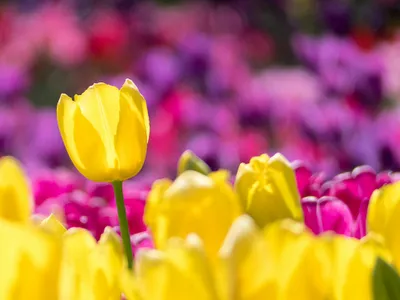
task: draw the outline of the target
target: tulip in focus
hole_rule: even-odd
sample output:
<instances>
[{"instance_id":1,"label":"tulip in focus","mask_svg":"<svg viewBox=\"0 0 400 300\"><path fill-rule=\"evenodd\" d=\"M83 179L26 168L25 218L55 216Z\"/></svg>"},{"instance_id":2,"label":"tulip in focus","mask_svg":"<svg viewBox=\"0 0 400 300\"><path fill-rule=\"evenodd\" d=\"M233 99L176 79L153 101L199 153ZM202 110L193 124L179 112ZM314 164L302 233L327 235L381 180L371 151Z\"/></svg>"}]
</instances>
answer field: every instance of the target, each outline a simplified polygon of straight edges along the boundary
<instances>
[{"instance_id":1,"label":"tulip in focus","mask_svg":"<svg viewBox=\"0 0 400 300\"><path fill-rule=\"evenodd\" d=\"M146 156L150 128L147 108L145 100L134 83L127 79L121 89L102 83L97 83L91 86L81 95L75 95L73 100L65 94L61 95L57 107L57 118L60 132L68 153L73 163L80 173L92 181L101 182L123 181L136 175L142 167Z\"/></svg>"},{"instance_id":2,"label":"tulip in focus","mask_svg":"<svg viewBox=\"0 0 400 300\"><path fill-rule=\"evenodd\" d=\"M12 157L4 157L0 159L0 218L22 223L27 223L30 219L33 208L33 204L31 190L22 168L17 160Z\"/></svg>"},{"instance_id":3,"label":"tulip in focus","mask_svg":"<svg viewBox=\"0 0 400 300\"><path fill-rule=\"evenodd\" d=\"M174 236L184 238L191 233L195 233L203 240L206 251L210 256L215 256L226 234L234 220L241 214L241 208L238 200L230 184L227 182L228 176L227 172L222 171L211 173L207 176L191 170L183 172L174 182L167 179L163 179L155 182L149 195L145 209L145 222L150 229L153 236L156 248L163 249L166 247L168 239Z\"/></svg>"},{"instance_id":4,"label":"tulip in focus","mask_svg":"<svg viewBox=\"0 0 400 300\"><path fill-rule=\"evenodd\" d=\"M288 161L281 154L277 154L270 158L268 155L264 154L257 157L253 157L248 164L240 164L236 177L235 188L240 198L244 211L250 215L260 227L277 220L287 218L292 218L293 220L302 221L303 217L299 193L297 189L295 174Z\"/></svg>"}]
</instances>

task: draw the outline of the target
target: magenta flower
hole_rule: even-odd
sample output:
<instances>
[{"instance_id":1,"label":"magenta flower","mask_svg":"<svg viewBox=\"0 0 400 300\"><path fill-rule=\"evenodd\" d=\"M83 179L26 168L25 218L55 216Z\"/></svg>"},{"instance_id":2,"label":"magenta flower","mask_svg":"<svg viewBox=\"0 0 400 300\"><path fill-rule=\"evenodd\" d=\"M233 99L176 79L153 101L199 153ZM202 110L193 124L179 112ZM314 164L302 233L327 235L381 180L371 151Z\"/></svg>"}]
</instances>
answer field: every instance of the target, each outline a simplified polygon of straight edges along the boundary
<instances>
[{"instance_id":1,"label":"magenta flower","mask_svg":"<svg viewBox=\"0 0 400 300\"><path fill-rule=\"evenodd\" d=\"M154 243L153 241L150 233L146 231L142 232L141 232L131 235L131 242L134 255L141 249L149 249L154 248Z\"/></svg>"},{"instance_id":2,"label":"magenta flower","mask_svg":"<svg viewBox=\"0 0 400 300\"><path fill-rule=\"evenodd\" d=\"M327 231L332 231L338 234L342 234L351 237L353 225L353 219L349 209L342 201L334 197L325 196L318 199L318 198L310 196L302 199L302 204L306 226L310 228L314 234L320 234Z\"/></svg>"},{"instance_id":3,"label":"magenta flower","mask_svg":"<svg viewBox=\"0 0 400 300\"><path fill-rule=\"evenodd\" d=\"M34 196L36 206L40 206L47 200L51 198L57 197L63 194L69 193L75 190L79 190L83 188L84 182L83 178L76 174L68 170L62 170L54 171L44 170L32 176L32 185Z\"/></svg>"},{"instance_id":4,"label":"magenta flower","mask_svg":"<svg viewBox=\"0 0 400 300\"><path fill-rule=\"evenodd\" d=\"M360 210L361 203L364 201L368 201L373 191L392 181L389 173L381 173L377 175L375 171L370 166L362 166L355 168L350 174L350 172L339 174L330 181L325 184L325 194L328 195L334 196L343 201L349 208L354 219L358 217Z\"/></svg>"},{"instance_id":5,"label":"magenta flower","mask_svg":"<svg viewBox=\"0 0 400 300\"><path fill-rule=\"evenodd\" d=\"M295 170L295 174L299 193L302 198L310 196L318 197L317 198L322 196L321 187L324 182L324 177L322 173L317 173L313 174L312 172L306 165L299 161L296 161L291 164Z\"/></svg>"}]
</instances>

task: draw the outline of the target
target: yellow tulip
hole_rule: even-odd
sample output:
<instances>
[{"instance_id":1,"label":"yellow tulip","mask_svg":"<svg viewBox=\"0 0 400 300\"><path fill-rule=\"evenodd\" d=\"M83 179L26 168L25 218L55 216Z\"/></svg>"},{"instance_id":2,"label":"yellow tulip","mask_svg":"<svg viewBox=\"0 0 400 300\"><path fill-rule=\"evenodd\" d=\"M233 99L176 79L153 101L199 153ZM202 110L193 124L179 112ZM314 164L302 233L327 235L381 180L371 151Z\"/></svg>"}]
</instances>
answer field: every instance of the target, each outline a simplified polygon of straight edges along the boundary
<instances>
[{"instance_id":1,"label":"yellow tulip","mask_svg":"<svg viewBox=\"0 0 400 300\"><path fill-rule=\"evenodd\" d=\"M298 221L303 221L303 214L298 191L294 172L289 163L281 154L275 154L271 159L268 155L265 154L251 159L249 164L240 164L236 177L235 188L240 198L243 207L246 213L250 215L260 227L272 222L280 219L291 218Z\"/></svg>"},{"instance_id":2,"label":"yellow tulip","mask_svg":"<svg viewBox=\"0 0 400 300\"><path fill-rule=\"evenodd\" d=\"M224 238L234 220L241 214L241 210L239 202L231 186L227 181L229 174L223 171L212 173L207 176L194 171L189 170L184 172L173 182L167 179L160 180L154 183L146 203L144 220L151 230L153 235L156 247L160 249L164 249L169 238L174 236L184 238L191 233L195 233L203 240L207 254L215 257Z\"/></svg>"},{"instance_id":3,"label":"yellow tulip","mask_svg":"<svg viewBox=\"0 0 400 300\"><path fill-rule=\"evenodd\" d=\"M145 100L133 82L127 79L121 89L102 83L97 83L91 86L81 95L75 95L74 100L65 94L61 94L57 107L57 118L61 135L68 153L75 167L86 177L91 180L104 182L123 181L136 175L142 167L146 156L150 127L147 108Z\"/></svg>"},{"instance_id":4,"label":"yellow tulip","mask_svg":"<svg viewBox=\"0 0 400 300\"><path fill-rule=\"evenodd\" d=\"M268 299L303 299L298 297L292 298L283 298L283 292L288 290L288 283L294 274L300 271L306 273L301 264L312 241L312 234L306 231L304 225L290 220L285 220L279 223L275 223L266 227L263 233L249 216L244 215L238 218L232 226L220 251L220 256L225 266L226 274L224 282L229 282L227 290L231 293L225 298L230 299L254 300L263 299L268 295ZM296 284L303 288L305 281L299 277L299 283L293 282L290 284Z\"/></svg>"},{"instance_id":5,"label":"yellow tulip","mask_svg":"<svg viewBox=\"0 0 400 300\"><path fill-rule=\"evenodd\" d=\"M30 219L33 207L33 204L31 190L23 170L18 161L12 157L4 157L0 159L0 218L18 222L27 223Z\"/></svg>"},{"instance_id":6,"label":"yellow tulip","mask_svg":"<svg viewBox=\"0 0 400 300\"><path fill-rule=\"evenodd\" d=\"M379 236L369 235L359 242L355 240L346 238L341 236L335 238L340 241L340 247L335 261L336 267L336 273L334 279L334 291L337 299L351 300L354 299L373 299L372 282L372 272L378 256L390 262L391 258L387 250L384 246ZM351 250L350 250L344 246L351 244Z\"/></svg>"},{"instance_id":7,"label":"yellow tulip","mask_svg":"<svg viewBox=\"0 0 400 300\"><path fill-rule=\"evenodd\" d=\"M385 186L378 190L375 190L371 197L368 209L367 218L367 231L370 233L375 233L380 235L383 237L384 243L392 256L393 262L399 271L400 269L400 236L398 233L398 229L400 225L400 181L386 186Z\"/></svg>"},{"instance_id":8,"label":"yellow tulip","mask_svg":"<svg viewBox=\"0 0 400 300\"><path fill-rule=\"evenodd\" d=\"M135 268L134 273L125 274L125 279L122 288L128 300L140 299L145 300L185 300L189 299L198 300L215 300L220 299L218 293L211 265L207 258L201 241L197 235L191 234L185 240L175 237L170 239L164 251L156 250L141 250L136 257Z\"/></svg>"},{"instance_id":9,"label":"yellow tulip","mask_svg":"<svg viewBox=\"0 0 400 300\"><path fill-rule=\"evenodd\" d=\"M32 226L15 223L0 219L0 299L5 300L23 300L27 299L34 300L52 299L58 300L58 285L61 250L60 240Z\"/></svg>"},{"instance_id":10,"label":"yellow tulip","mask_svg":"<svg viewBox=\"0 0 400 300\"><path fill-rule=\"evenodd\" d=\"M335 299L339 300L366 299L372 299L372 271L377 255L387 258L387 253L379 241L371 237L360 242L354 239L329 233L318 237L313 235L305 229L303 224L288 220L279 221L266 226L262 232L248 216L241 216L233 224L219 253L224 266L223 281L229 286L224 289L229 291L224 299L261 300L266 298L283 300L298 299Z\"/></svg>"},{"instance_id":11,"label":"yellow tulip","mask_svg":"<svg viewBox=\"0 0 400 300\"><path fill-rule=\"evenodd\" d=\"M120 289L120 273L122 272L123 258L123 253L121 243L115 232L109 229L105 230L98 244L90 233L83 229L73 228L66 232L63 239L63 259L61 265L61 275L60 299L89 300L104 300L119 299L121 294Z\"/></svg>"}]
</instances>

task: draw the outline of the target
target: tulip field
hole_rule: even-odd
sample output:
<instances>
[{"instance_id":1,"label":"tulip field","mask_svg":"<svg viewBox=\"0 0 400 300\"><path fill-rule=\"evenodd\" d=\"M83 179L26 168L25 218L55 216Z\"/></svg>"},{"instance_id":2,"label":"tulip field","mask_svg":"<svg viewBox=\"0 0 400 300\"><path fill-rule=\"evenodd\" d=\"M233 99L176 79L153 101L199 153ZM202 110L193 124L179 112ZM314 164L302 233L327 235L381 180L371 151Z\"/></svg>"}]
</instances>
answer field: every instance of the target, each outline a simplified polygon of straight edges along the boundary
<instances>
[{"instance_id":1,"label":"tulip field","mask_svg":"<svg viewBox=\"0 0 400 300\"><path fill-rule=\"evenodd\" d=\"M0 2L0 300L370 300L400 300L400 7L396 1L317 0L147 1L39 1L17 0Z\"/></svg>"}]
</instances>

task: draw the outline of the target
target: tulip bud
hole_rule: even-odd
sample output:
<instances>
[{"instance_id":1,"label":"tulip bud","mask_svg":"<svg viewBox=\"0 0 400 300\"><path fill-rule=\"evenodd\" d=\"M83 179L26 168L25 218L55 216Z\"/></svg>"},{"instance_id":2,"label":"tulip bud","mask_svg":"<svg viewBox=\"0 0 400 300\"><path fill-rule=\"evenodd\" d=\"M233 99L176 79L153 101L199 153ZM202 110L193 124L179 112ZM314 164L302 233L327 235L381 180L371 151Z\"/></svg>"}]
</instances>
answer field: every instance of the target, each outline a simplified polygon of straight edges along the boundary
<instances>
[{"instance_id":1,"label":"tulip bud","mask_svg":"<svg viewBox=\"0 0 400 300\"><path fill-rule=\"evenodd\" d=\"M227 181L227 174L222 171L212 173L207 176L191 170L183 172L173 183L167 179L160 180L155 182L146 202L144 221L151 230L156 248L164 249L169 238L174 236L184 238L191 233L196 233L204 242L207 253L212 256L215 256L229 228L234 220L241 214L241 210L239 202L231 186Z\"/></svg>"},{"instance_id":2,"label":"tulip bud","mask_svg":"<svg viewBox=\"0 0 400 300\"><path fill-rule=\"evenodd\" d=\"M0 159L0 218L23 223L27 223L31 216L33 208L33 204L31 190L24 173L18 161L12 157L4 157Z\"/></svg>"},{"instance_id":3,"label":"tulip bud","mask_svg":"<svg viewBox=\"0 0 400 300\"><path fill-rule=\"evenodd\" d=\"M265 154L251 159L249 164L240 164L236 177L235 188L241 200L244 211L250 215L260 227L272 222L280 219L291 218L298 221L303 221L303 215L294 172L289 163L281 154L277 154L270 158Z\"/></svg>"},{"instance_id":4,"label":"tulip bud","mask_svg":"<svg viewBox=\"0 0 400 300\"><path fill-rule=\"evenodd\" d=\"M184 171L191 170L196 171L202 174L207 175L211 172L211 170L209 166L202 160L191 151L190 150L186 150L181 156L178 163L178 176L184 172Z\"/></svg>"},{"instance_id":5,"label":"tulip bud","mask_svg":"<svg viewBox=\"0 0 400 300\"><path fill-rule=\"evenodd\" d=\"M121 89L102 83L98 83L91 86L81 95L76 95L73 100L65 94L61 94L57 107L57 119L62 138L68 153L73 163L80 173L92 181L101 182L123 181L136 175L142 167L146 156L150 128L147 108L145 100L133 82L127 79Z\"/></svg>"}]
</instances>

